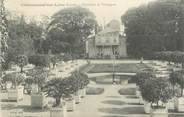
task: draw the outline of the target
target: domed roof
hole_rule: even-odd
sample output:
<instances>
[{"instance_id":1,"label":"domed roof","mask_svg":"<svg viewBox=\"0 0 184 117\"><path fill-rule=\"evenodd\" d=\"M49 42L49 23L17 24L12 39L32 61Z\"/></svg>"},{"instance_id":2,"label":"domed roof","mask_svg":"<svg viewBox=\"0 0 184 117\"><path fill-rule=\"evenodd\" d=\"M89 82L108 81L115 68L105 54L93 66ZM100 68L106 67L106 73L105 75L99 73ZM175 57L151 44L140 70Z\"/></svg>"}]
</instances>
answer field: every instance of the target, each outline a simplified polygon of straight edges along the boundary
<instances>
[{"instance_id":1,"label":"domed roof","mask_svg":"<svg viewBox=\"0 0 184 117\"><path fill-rule=\"evenodd\" d=\"M103 30L98 33L99 34L103 34L113 32L120 32L120 22L117 20L111 20L105 27Z\"/></svg>"}]
</instances>

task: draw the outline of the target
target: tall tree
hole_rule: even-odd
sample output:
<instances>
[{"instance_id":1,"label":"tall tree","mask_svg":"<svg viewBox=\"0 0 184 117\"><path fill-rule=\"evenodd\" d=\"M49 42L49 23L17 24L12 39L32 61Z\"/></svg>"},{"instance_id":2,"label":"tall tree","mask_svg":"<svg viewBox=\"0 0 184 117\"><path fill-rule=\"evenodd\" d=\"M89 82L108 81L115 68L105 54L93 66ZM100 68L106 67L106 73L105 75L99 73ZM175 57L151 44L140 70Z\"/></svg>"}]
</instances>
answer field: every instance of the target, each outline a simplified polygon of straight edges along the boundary
<instances>
[{"instance_id":1,"label":"tall tree","mask_svg":"<svg viewBox=\"0 0 184 117\"><path fill-rule=\"evenodd\" d=\"M167 50L171 51L176 50L180 50L184 49L184 47L182 43L184 30L183 31L184 24L182 20L181 20L184 16L183 11L184 13L184 7L182 1L183 0L166 0L162 1L156 1L148 3L148 5L143 5L139 7L128 10L121 18L122 21L125 26L125 32L127 37L128 47L128 53L133 56L138 57L144 56L147 57L151 56L150 54L156 51L160 51Z\"/></svg>"},{"instance_id":2,"label":"tall tree","mask_svg":"<svg viewBox=\"0 0 184 117\"><path fill-rule=\"evenodd\" d=\"M1 0L0 3L0 73L2 70L2 62L4 61L3 56L4 58L4 53L7 49L7 46L8 48L6 41L7 43L8 35L7 23L5 10L4 1L5 0ZM1 77L1 72L0 75Z\"/></svg>"},{"instance_id":3,"label":"tall tree","mask_svg":"<svg viewBox=\"0 0 184 117\"><path fill-rule=\"evenodd\" d=\"M41 41L40 41L42 37L42 30L43 30L41 26L36 23L38 22L33 21L27 22L24 16L16 16L19 17L15 19L15 18L9 20L8 22L8 26L10 38L8 41L8 45L9 45L8 51L6 56L6 60L9 62L10 61L14 61L16 60L16 56L21 55L23 54L29 56L27 55L32 55L41 51L40 46Z\"/></svg>"},{"instance_id":4,"label":"tall tree","mask_svg":"<svg viewBox=\"0 0 184 117\"><path fill-rule=\"evenodd\" d=\"M61 50L66 52L77 53L83 53L84 51L84 40L91 34L92 34L95 29L95 27L97 24L94 14L92 12L85 8L77 7L73 7L69 8L63 9L58 12L52 16L52 18L51 22L48 27L48 40L51 40L52 44L52 50L56 52L59 52L57 48L63 48L59 50L61 51Z\"/></svg>"}]
</instances>

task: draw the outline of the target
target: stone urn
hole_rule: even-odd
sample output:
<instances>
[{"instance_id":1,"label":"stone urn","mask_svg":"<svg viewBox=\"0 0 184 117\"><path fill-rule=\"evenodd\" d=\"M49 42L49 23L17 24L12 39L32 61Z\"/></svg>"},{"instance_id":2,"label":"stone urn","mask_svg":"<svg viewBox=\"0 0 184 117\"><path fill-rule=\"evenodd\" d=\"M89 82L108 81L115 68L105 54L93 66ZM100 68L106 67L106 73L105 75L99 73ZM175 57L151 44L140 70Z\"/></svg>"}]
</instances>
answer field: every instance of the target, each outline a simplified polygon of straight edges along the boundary
<instances>
[{"instance_id":1,"label":"stone urn","mask_svg":"<svg viewBox=\"0 0 184 117\"><path fill-rule=\"evenodd\" d=\"M175 103L175 98L173 98L169 100L167 104L167 108L170 110L174 110L175 108L174 101Z\"/></svg>"},{"instance_id":2,"label":"stone urn","mask_svg":"<svg viewBox=\"0 0 184 117\"><path fill-rule=\"evenodd\" d=\"M58 107L57 107L50 109L50 117L67 117L67 111L66 104L62 104L62 106Z\"/></svg>"},{"instance_id":3,"label":"stone urn","mask_svg":"<svg viewBox=\"0 0 184 117\"><path fill-rule=\"evenodd\" d=\"M84 98L86 95L86 88L82 88L84 89L81 89L81 98Z\"/></svg>"},{"instance_id":4,"label":"stone urn","mask_svg":"<svg viewBox=\"0 0 184 117\"><path fill-rule=\"evenodd\" d=\"M74 98L68 98L67 100L66 98L66 103L67 111L74 111L76 107L75 105L75 101Z\"/></svg>"},{"instance_id":5,"label":"stone urn","mask_svg":"<svg viewBox=\"0 0 184 117\"><path fill-rule=\"evenodd\" d=\"M144 110L146 114L149 114L151 110L151 104L149 102L145 101L144 102Z\"/></svg>"},{"instance_id":6,"label":"stone urn","mask_svg":"<svg viewBox=\"0 0 184 117\"><path fill-rule=\"evenodd\" d=\"M80 91L79 89L75 94L74 97L75 103L77 104L81 102L81 98Z\"/></svg>"},{"instance_id":7,"label":"stone urn","mask_svg":"<svg viewBox=\"0 0 184 117\"><path fill-rule=\"evenodd\" d=\"M184 97L175 97L174 100L174 109L179 112L184 112Z\"/></svg>"},{"instance_id":8,"label":"stone urn","mask_svg":"<svg viewBox=\"0 0 184 117\"><path fill-rule=\"evenodd\" d=\"M151 108L150 115L152 117L168 117L168 109L165 107L161 108L159 108L155 109Z\"/></svg>"},{"instance_id":9,"label":"stone urn","mask_svg":"<svg viewBox=\"0 0 184 117\"><path fill-rule=\"evenodd\" d=\"M23 109L11 109L9 112L9 116L7 117L23 117L24 116L24 112Z\"/></svg>"}]
</instances>

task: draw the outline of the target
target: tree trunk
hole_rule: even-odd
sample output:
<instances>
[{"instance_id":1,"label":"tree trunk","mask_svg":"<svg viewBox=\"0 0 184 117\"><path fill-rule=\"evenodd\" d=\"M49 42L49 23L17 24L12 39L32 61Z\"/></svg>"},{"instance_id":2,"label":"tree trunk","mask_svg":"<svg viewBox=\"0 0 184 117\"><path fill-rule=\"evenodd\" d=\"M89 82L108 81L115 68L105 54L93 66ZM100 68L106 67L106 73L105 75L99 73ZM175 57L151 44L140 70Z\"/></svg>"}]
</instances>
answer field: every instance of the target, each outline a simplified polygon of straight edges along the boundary
<instances>
[{"instance_id":1,"label":"tree trunk","mask_svg":"<svg viewBox=\"0 0 184 117\"><path fill-rule=\"evenodd\" d=\"M23 73L23 67L19 67L21 68L21 71L19 72Z\"/></svg>"},{"instance_id":2,"label":"tree trunk","mask_svg":"<svg viewBox=\"0 0 184 117\"><path fill-rule=\"evenodd\" d=\"M173 84L173 97L175 94L174 87L175 87Z\"/></svg>"},{"instance_id":3,"label":"tree trunk","mask_svg":"<svg viewBox=\"0 0 184 117\"><path fill-rule=\"evenodd\" d=\"M55 69L56 65L56 63L53 63L53 69Z\"/></svg>"},{"instance_id":4,"label":"tree trunk","mask_svg":"<svg viewBox=\"0 0 184 117\"><path fill-rule=\"evenodd\" d=\"M159 107L159 103L158 105L159 102L155 103L157 104L157 107Z\"/></svg>"},{"instance_id":5,"label":"tree trunk","mask_svg":"<svg viewBox=\"0 0 184 117\"><path fill-rule=\"evenodd\" d=\"M182 85L181 90L181 98L183 95L183 89L184 89Z\"/></svg>"},{"instance_id":6,"label":"tree trunk","mask_svg":"<svg viewBox=\"0 0 184 117\"><path fill-rule=\"evenodd\" d=\"M59 106L61 101L60 102L60 97L57 97L56 99L55 97L56 103L54 106L55 107Z\"/></svg>"}]
</instances>

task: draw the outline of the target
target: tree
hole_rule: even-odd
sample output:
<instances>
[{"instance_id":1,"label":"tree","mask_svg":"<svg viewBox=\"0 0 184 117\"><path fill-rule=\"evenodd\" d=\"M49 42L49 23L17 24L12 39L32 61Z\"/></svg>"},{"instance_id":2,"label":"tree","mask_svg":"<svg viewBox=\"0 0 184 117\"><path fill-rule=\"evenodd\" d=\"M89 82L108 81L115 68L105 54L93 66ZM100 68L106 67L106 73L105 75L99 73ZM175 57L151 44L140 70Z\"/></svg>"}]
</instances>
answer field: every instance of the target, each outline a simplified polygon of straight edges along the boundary
<instances>
[{"instance_id":1,"label":"tree","mask_svg":"<svg viewBox=\"0 0 184 117\"><path fill-rule=\"evenodd\" d=\"M30 84L31 83L37 84L39 89L37 90L42 91L43 88L45 84L48 79L48 70L45 70L41 68L38 67L34 69L28 71L27 76L31 79L33 80L30 80Z\"/></svg>"},{"instance_id":2,"label":"tree","mask_svg":"<svg viewBox=\"0 0 184 117\"><path fill-rule=\"evenodd\" d=\"M8 38L9 38L7 25L6 12L5 11L4 0L1 0L0 5L1 6L0 9L1 7L0 12L0 17L1 21L0 26L0 49L2 53L0 53L1 55L2 58L3 53L6 51L8 46L7 47L7 43L6 43Z\"/></svg>"},{"instance_id":3,"label":"tree","mask_svg":"<svg viewBox=\"0 0 184 117\"><path fill-rule=\"evenodd\" d=\"M175 94L175 89L174 91L175 87L175 86L178 82L179 76L180 78L182 74L181 74L177 72L172 72L169 77L169 80L173 87L173 97Z\"/></svg>"},{"instance_id":4,"label":"tree","mask_svg":"<svg viewBox=\"0 0 184 117\"><path fill-rule=\"evenodd\" d=\"M25 80L25 84L24 89L26 89L28 94L32 93L31 92L31 86L34 82L34 79L31 77L27 77Z\"/></svg>"},{"instance_id":5,"label":"tree","mask_svg":"<svg viewBox=\"0 0 184 117\"><path fill-rule=\"evenodd\" d=\"M53 66L54 69L56 65L56 64L58 61L58 57L56 55L52 55L54 56L51 56L51 62Z\"/></svg>"},{"instance_id":6,"label":"tree","mask_svg":"<svg viewBox=\"0 0 184 117\"><path fill-rule=\"evenodd\" d=\"M8 37L9 39L7 24L6 14L5 11L4 0L1 0L0 3L0 22L1 20L0 25L0 78L2 74L2 64L4 61L4 54L7 50L8 46L7 43Z\"/></svg>"},{"instance_id":7,"label":"tree","mask_svg":"<svg viewBox=\"0 0 184 117\"><path fill-rule=\"evenodd\" d=\"M68 77L70 78L62 79L53 79L47 82L43 89L43 90L46 94L47 96L55 98L56 102L56 104L52 106L55 106L53 107L60 106L61 101L60 103L61 98L63 98L63 99L70 96L70 95L74 93L76 89L74 84L75 80L74 81L72 77Z\"/></svg>"},{"instance_id":8,"label":"tree","mask_svg":"<svg viewBox=\"0 0 184 117\"><path fill-rule=\"evenodd\" d=\"M176 74L175 78L178 80L176 80L178 85L180 86L181 90L180 96L182 97L183 96L184 84L184 76L183 71L177 71L179 72L175 72L175 76Z\"/></svg>"},{"instance_id":9,"label":"tree","mask_svg":"<svg viewBox=\"0 0 184 117\"><path fill-rule=\"evenodd\" d=\"M47 55L41 54L37 54L35 55L29 56L28 60L30 64L32 64L38 67L48 67L50 63L50 57Z\"/></svg>"},{"instance_id":10,"label":"tree","mask_svg":"<svg viewBox=\"0 0 184 117\"><path fill-rule=\"evenodd\" d=\"M27 65L28 63L28 57L24 55L20 55L18 56L17 57L17 62L16 60L17 65L21 68L21 72L20 70L21 74L23 71L23 67Z\"/></svg>"},{"instance_id":11,"label":"tree","mask_svg":"<svg viewBox=\"0 0 184 117\"><path fill-rule=\"evenodd\" d=\"M148 5L142 5L136 8L131 9L126 12L121 18L122 22L123 23L125 27L125 31L127 39L127 44L128 42L127 48L128 54L135 57L145 57L149 58L152 54L154 52L159 51L163 51L167 50L169 51L182 50L183 48L183 32L184 32L183 28L184 24L182 20L180 20L184 17L183 10L184 10L183 3L179 0L172 1L170 0L166 0L162 1L156 1L148 3Z\"/></svg>"},{"instance_id":12,"label":"tree","mask_svg":"<svg viewBox=\"0 0 184 117\"><path fill-rule=\"evenodd\" d=\"M134 77L134 78L136 81L136 85L140 87L139 88L143 86L143 85L146 81L147 80L148 80L154 77L154 74L150 72L141 72L137 73Z\"/></svg>"},{"instance_id":13,"label":"tree","mask_svg":"<svg viewBox=\"0 0 184 117\"><path fill-rule=\"evenodd\" d=\"M55 52L69 52L70 54L73 53L84 53L84 40L87 39L88 36L93 33L97 24L94 14L92 12L85 8L79 7L71 7L69 8L63 9L56 13L52 16L52 20L49 25L48 28L48 34L47 41L52 42L51 49ZM59 49L56 48L63 48L59 50L61 51L55 51Z\"/></svg>"},{"instance_id":14,"label":"tree","mask_svg":"<svg viewBox=\"0 0 184 117\"><path fill-rule=\"evenodd\" d=\"M4 83L6 83L8 81L12 82L13 87L12 85L12 87L16 88L18 86L22 83L23 83L26 77L25 74L19 73L9 73L11 74L7 74L2 78Z\"/></svg>"},{"instance_id":15,"label":"tree","mask_svg":"<svg viewBox=\"0 0 184 117\"><path fill-rule=\"evenodd\" d=\"M30 22L27 22L27 21L23 15L22 16L18 16L9 14L6 14L10 17L8 21L9 39L7 42L9 46L9 47L7 51L6 57L11 57L7 59L9 63L11 61L15 62L18 55L26 55L26 56L35 54L36 53L41 53L42 50L41 49L40 45L42 38L42 34L43 30L42 26L39 25L38 22L35 21L31 19Z\"/></svg>"},{"instance_id":16,"label":"tree","mask_svg":"<svg viewBox=\"0 0 184 117\"><path fill-rule=\"evenodd\" d=\"M170 98L171 100L172 95L169 83L164 79L156 78L152 78L150 79L145 81L145 82L141 88L141 93L144 100L151 103L151 106L153 107L160 108L158 107L163 106L163 103L166 103ZM162 103L162 105L159 105L160 100ZM153 104L156 104L154 107Z\"/></svg>"},{"instance_id":17,"label":"tree","mask_svg":"<svg viewBox=\"0 0 184 117\"><path fill-rule=\"evenodd\" d=\"M9 36L8 41L7 39L8 48L5 54L4 55L4 61L2 65L2 68L5 70L10 68L12 62L16 62L17 59L15 58L19 55L26 55L26 56L35 54L36 53L41 53L42 49L42 47L40 47L41 40L42 40L41 36L43 28L41 27L43 26L38 25L38 23L32 20L28 23L23 15L21 17L16 15L13 15L9 13L7 13L7 15L9 19L6 21L8 25L7 24L7 28Z\"/></svg>"},{"instance_id":18,"label":"tree","mask_svg":"<svg viewBox=\"0 0 184 117\"><path fill-rule=\"evenodd\" d=\"M164 61L173 62L177 64L179 63L183 65L181 66L184 67L184 52L178 51L160 51L162 52L157 52L154 54L152 54L156 57L152 57L155 59Z\"/></svg>"}]
</instances>

